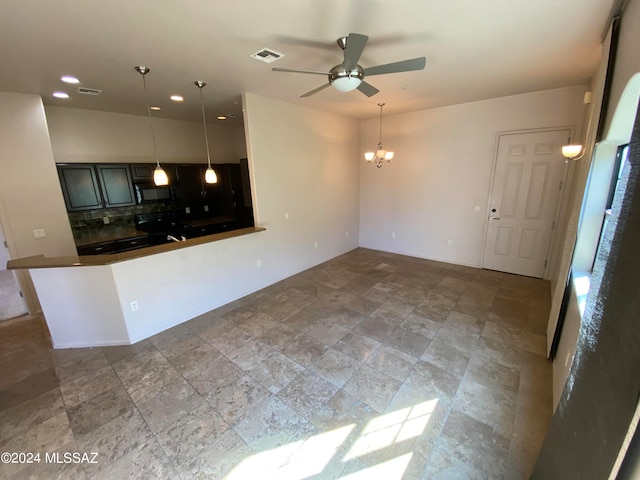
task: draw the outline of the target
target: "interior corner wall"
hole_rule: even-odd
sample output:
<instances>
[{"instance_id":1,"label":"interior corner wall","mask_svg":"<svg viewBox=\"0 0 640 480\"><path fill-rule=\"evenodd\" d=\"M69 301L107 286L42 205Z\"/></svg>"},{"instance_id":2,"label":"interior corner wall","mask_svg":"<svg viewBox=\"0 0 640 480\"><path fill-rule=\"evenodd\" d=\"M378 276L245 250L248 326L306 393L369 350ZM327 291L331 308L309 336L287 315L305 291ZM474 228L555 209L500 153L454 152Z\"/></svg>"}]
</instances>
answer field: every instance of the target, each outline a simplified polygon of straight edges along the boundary
<instances>
[{"instance_id":1,"label":"interior corner wall","mask_svg":"<svg viewBox=\"0 0 640 480\"><path fill-rule=\"evenodd\" d=\"M575 86L468 103L404 114L383 117L383 144L396 153L392 162L379 169L360 161L360 245L369 248L476 267L481 267L482 250L488 215L488 203L494 163L497 134L501 132L551 127L576 126L580 124L583 111L582 99L587 86ZM375 148L378 142L379 118L361 122L361 153Z\"/></svg>"},{"instance_id":2,"label":"interior corner wall","mask_svg":"<svg viewBox=\"0 0 640 480\"><path fill-rule=\"evenodd\" d=\"M3 215L2 222L12 258L25 257L42 254L49 256L72 255L76 253L72 234L69 224L53 157L44 109L41 98L36 95L0 92L0 163L2 171L0 178L0 197ZM45 229L46 239L34 239L33 229Z\"/></svg>"}]
</instances>

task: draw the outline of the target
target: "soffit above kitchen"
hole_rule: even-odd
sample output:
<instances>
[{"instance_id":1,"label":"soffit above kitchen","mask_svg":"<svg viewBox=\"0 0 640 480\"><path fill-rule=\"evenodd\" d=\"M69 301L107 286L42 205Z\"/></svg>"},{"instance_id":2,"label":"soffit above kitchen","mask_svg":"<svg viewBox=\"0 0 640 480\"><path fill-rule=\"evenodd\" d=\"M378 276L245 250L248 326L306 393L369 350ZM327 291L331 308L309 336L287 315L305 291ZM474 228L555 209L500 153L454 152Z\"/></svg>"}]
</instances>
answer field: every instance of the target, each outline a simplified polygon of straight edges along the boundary
<instances>
[{"instance_id":1,"label":"soffit above kitchen","mask_svg":"<svg viewBox=\"0 0 640 480\"><path fill-rule=\"evenodd\" d=\"M588 83L597 65L601 54L600 41L614 0L528 0L509 2L502 0L471 1L467 0L428 1L422 0L274 0L267 2L131 0L88 1L84 0L36 0L21 2L2 2L0 9L0 91L40 94L45 105L145 115L146 105L139 74L133 69L137 64L151 68L147 78L151 104L162 107L153 116L193 121L201 119L199 93L194 80L207 81L206 106L209 123L219 115L236 114L227 124L241 124L241 94L246 92L360 119L376 117L379 103L385 102L387 115L510 95ZM367 78L380 92L370 98L358 91L341 92L329 87L306 99L299 96L327 81L323 76L272 72L271 67L327 71L342 61L342 52L335 40L352 32L370 37L359 63L365 67L425 56L426 69ZM269 64L249 57L265 47L284 56ZM67 85L59 80L66 73L80 78L81 85ZM101 95L78 94L77 87L101 90ZM52 92L63 89L71 95L67 100L53 98ZM173 94L183 95L185 101L177 104L168 99Z\"/></svg>"}]
</instances>

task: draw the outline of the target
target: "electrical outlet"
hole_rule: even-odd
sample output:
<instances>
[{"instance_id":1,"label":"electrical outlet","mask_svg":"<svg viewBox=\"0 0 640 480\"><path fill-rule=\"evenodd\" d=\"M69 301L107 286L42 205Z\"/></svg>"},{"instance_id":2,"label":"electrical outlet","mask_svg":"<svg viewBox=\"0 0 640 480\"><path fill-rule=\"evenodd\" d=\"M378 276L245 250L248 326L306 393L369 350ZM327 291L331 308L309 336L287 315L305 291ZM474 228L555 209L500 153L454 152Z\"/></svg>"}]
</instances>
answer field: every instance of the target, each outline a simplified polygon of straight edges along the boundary
<instances>
[{"instance_id":1,"label":"electrical outlet","mask_svg":"<svg viewBox=\"0 0 640 480\"><path fill-rule=\"evenodd\" d=\"M131 301L130 304L131 311L134 312L138 310L139 310L139 306L137 301Z\"/></svg>"},{"instance_id":2,"label":"electrical outlet","mask_svg":"<svg viewBox=\"0 0 640 480\"><path fill-rule=\"evenodd\" d=\"M284 215L285 220L288 220L289 218L289 212L285 212Z\"/></svg>"},{"instance_id":3,"label":"electrical outlet","mask_svg":"<svg viewBox=\"0 0 640 480\"><path fill-rule=\"evenodd\" d=\"M34 239L42 239L46 238L46 233L45 229L34 229L33 231L33 235Z\"/></svg>"},{"instance_id":4,"label":"electrical outlet","mask_svg":"<svg viewBox=\"0 0 640 480\"><path fill-rule=\"evenodd\" d=\"M391 235L392 238L396 238L396 233L394 232L392 232Z\"/></svg>"},{"instance_id":5,"label":"electrical outlet","mask_svg":"<svg viewBox=\"0 0 640 480\"><path fill-rule=\"evenodd\" d=\"M449 239L448 241L447 239L447 246L451 246L453 245L453 241Z\"/></svg>"},{"instance_id":6,"label":"electrical outlet","mask_svg":"<svg viewBox=\"0 0 640 480\"><path fill-rule=\"evenodd\" d=\"M204 205L204 211L207 212L209 211L209 207L208 205Z\"/></svg>"},{"instance_id":7,"label":"electrical outlet","mask_svg":"<svg viewBox=\"0 0 640 480\"><path fill-rule=\"evenodd\" d=\"M105 224L106 225L110 223L110 220L108 216L105 216L101 219L103 220L103 224Z\"/></svg>"},{"instance_id":8,"label":"electrical outlet","mask_svg":"<svg viewBox=\"0 0 640 480\"><path fill-rule=\"evenodd\" d=\"M262 262L261 260L257 260L256 264L257 266L257 268L262 268Z\"/></svg>"},{"instance_id":9,"label":"electrical outlet","mask_svg":"<svg viewBox=\"0 0 640 480\"><path fill-rule=\"evenodd\" d=\"M349 231L345 232L345 237L349 237L349 232L347 232Z\"/></svg>"},{"instance_id":10,"label":"electrical outlet","mask_svg":"<svg viewBox=\"0 0 640 480\"><path fill-rule=\"evenodd\" d=\"M316 248L317 250L318 246L318 242L316 242L318 241L314 242L314 248Z\"/></svg>"},{"instance_id":11,"label":"electrical outlet","mask_svg":"<svg viewBox=\"0 0 640 480\"><path fill-rule=\"evenodd\" d=\"M479 213L480 211L480 205L475 205L474 211L475 213Z\"/></svg>"},{"instance_id":12,"label":"electrical outlet","mask_svg":"<svg viewBox=\"0 0 640 480\"><path fill-rule=\"evenodd\" d=\"M190 207L185 207L185 212L186 214L190 214L191 210Z\"/></svg>"}]
</instances>

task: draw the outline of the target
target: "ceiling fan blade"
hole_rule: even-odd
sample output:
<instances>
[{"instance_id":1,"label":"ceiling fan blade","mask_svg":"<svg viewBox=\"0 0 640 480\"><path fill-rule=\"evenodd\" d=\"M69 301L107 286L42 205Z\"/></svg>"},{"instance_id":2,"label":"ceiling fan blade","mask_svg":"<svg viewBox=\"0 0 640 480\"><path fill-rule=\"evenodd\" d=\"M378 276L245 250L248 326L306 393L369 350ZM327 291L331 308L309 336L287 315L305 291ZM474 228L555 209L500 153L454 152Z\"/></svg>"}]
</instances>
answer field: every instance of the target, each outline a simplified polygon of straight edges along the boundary
<instances>
[{"instance_id":1,"label":"ceiling fan blade","mask_svg":"<svg viewBox=\"0 0 640 480\"><path fill-rule=\"evenodd\" d=\"M387 64L371 67L363 69L365 76L410 71L421 70L425 68L427 58L423 57L416 58Z\"/></svg>"},{"instance_id":2,"label":"ceiling fan blade","mask_svg":"<svg viewBox=\"0 0 640 480\"><path fill-rule=\"evenodd\" d=\"M306 97L308 97L315 94L328 87L332 84L329 83L327 83L306 93L300 96L301 98Z\"/></svg>"},{"instance_id":3,"label":"ceiling fan blade","mask_svg":"<svg viewBox=\"0 0 640 480\"><path fill-rule=\"evenodd\" d=\"M303 73L308 74L315 74L324 75L326 76L330 74L327 72L312 71L306 70L302 70L290 69L274 67L273 66L272 71L281 72Z\"/></svg>"},{"instance_id":4,"label":"ceiling fan blade","mask_svg":"<svg viewBox=\"0 0 640 480\"><path fill-rule=\"evenodd\" d=\"M367 96L370 97L378 93L379 91L378 89L374 87L370 84L364 81L360 83L360 84L357 88L358 90Z\"/></svg>"},{"instance_id":5,"label":"ceiling fan blade","mask_svg":"<svg viewBox=\"0 0 640 480\"><path fill-rule=\"evenodd\" d=\"M353 68L357 65L361 55L369 38L365 35L354 33L350 33L347 38L346 46L344 50L344 66L347 68Z\"/></svg>"}]
</instances>

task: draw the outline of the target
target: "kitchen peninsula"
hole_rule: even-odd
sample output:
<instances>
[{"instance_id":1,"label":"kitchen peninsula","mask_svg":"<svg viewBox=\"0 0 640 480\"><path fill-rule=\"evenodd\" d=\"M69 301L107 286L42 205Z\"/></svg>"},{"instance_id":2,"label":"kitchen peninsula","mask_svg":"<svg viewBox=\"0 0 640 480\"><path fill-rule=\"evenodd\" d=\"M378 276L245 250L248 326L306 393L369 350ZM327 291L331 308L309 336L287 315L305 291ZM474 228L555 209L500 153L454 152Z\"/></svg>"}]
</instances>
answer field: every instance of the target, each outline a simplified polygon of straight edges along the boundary
<instances>
[{"instance_id":1,"label":"kitchen peninsula","mask_svg":"<svg viewBox=\"0 0 640 480\"><path fill-rule=\"evenodd\" d=\"M244 252L243 257L250 263L255 246L251 234L266 230L258 227L248 227L185 240L107 255L56 257L36 256L12 260L8 264L8 269L28 269L36 289L55 349L133 344L238 298L252 281L228 268L232 261L228 257L228 242L237 242L234 246Z\"/></svg>"}]
</instances>

